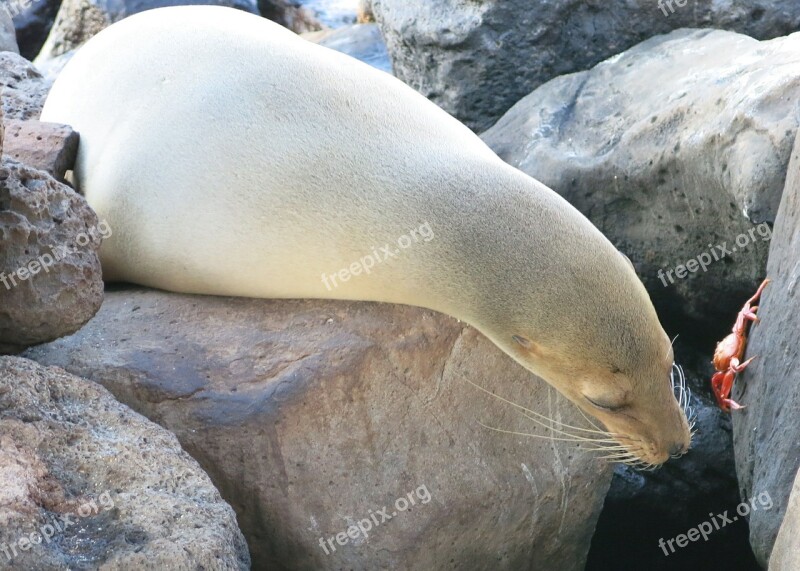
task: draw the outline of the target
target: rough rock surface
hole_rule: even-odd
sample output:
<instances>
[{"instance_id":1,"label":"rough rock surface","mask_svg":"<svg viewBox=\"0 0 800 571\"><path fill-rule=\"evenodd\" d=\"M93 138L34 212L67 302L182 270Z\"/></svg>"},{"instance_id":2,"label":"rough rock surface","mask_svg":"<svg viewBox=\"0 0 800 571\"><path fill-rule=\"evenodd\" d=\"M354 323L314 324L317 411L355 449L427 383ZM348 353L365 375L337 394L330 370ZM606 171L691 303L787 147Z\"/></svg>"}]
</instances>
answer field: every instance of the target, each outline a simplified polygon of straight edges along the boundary
<instances>
[{"instance_id":1,"label":"rough rock surface","mask_svg":"<svg viewBox=\"0 0 800 571\"><path fill-rule=\"evenodd\" d=\"M103 29L128 16L147 10L162 7L192 4L209 4L233 7L257 14L256 0L63 0L50 33L34 63L38 65L77 48Z\"/></svg>"},{"instance_id":2,"label":"rough rock surface","mask_svg":"<svg viewBox=\"0 0 800 571\"><path fill-rule=\"evenodd\" d=\"M800 4L794 0L693 0L681 8L674 0L663 1L676 9L671 13L666 5L666 17L655 0L609 0L601 2L586 2L582 0L486 0L479 2L464 0L428 0L422 3L403 0L373 0L373 11L384 33L397 76L478 132L487 128L517 101L545 82L557 76L588 69L601 61L653 36L681 28L718 28L740 32L759 39L783 36L800 29Z\"/></svg>"},{"instance_id":3,"label":"rough rock surface","mask_svg":"<svg viewBox=\"0 0 800 571\"><path fill-rule=\"evenodd\" d=\"M102 303L103 284L97 251L103 237L110 235L110 230L96 216L84 199L68 186L58 182L46 173L21 164L4 156L0 168L0 296L0 353L19 351L30 345L52 340L75 331L93 316Z\"/></svg>"},{"instance_id":4,"label":"rough rock surface","mask_svg":"<svg viewBox=\"0 0 800 571\"><path fill-rule=\"evenodd\" d=\"M15 3L16 8L13 15L13 20L20 54L24 57L32 61L39 52L52 26L60 4L62 0L9 0Z\"/></svg>"},{"instance_id":5,"label":"rough rock surface","mask_svg":"<svg viewBox=\"0 0 800 571\"><path fill-rule=\"evenodd\" d=\"M79 138L78 134L70 127L65 125L35 121L26 121L10 120L5 126L6 147L0 146L4 154L18 162L23 163L29 167L45 171L59 181L64 182L65 173L74 165L77 153Z\"/></svg>"},{"instance_id":6,"label":"rough rock surface","mask_svg":"<svg viewBox=\"0 0 800 571\"><path fill-rule=\"evenodd\" d=\"M0 52L4 51L8 51L19 54L19 49L16 39L16 35L13 22L8 12L3 5L0 5Z\"/></svg>"},{"instance_id":7,"label":"rough rock surface","mask_svg":"<svg viewBox=\"0 0 800 571\"><path fill-rule=\"evenodd\" d=\"M31 63L19 55L9 52L0 52L0 90L2 94L0 101L2 105L4 118L6 120L16 119L20 120L37 119L40 115L51 84L39 72Z\"/></svg>"},{"instance_id":8,"label":"rough rock surface","mask_svg":"<svg viewBox=\"0 0 800 571\"><path fill-rule=\"evenodd\" d=\"M254 569L290 570L349 569L537 569L581 570L611 474L610 467L571 443L503 434L482 427L478 422L505 429L545 434L507 405L469 385L466 379L569 424L588 426L578 411L555 391L523 369L473 329L445 315L413 307L355 302L244 299L181 295L138 289L109 291L98 316L74 336L29 350L28 355L44 363L56 363L104 384L116 397L176 434L186 450L198 460L236 511L250 546ZM366 539L360 533L327 555L320 544L387 506L390 516L398 499L423 487L431 499L374 526Z\"/></svg>"},{"instance_id":9,"label":"rough rock surface","mask_svg":"<svg viewBox=\"0 0 800 571\"><path fill-rule=\"evenodd\" d=\"M731 31L683 30L649 40L587 71L552 80L523 99L481 137L504 159L557 191L595 223L632 260L661 313L677 321L690 317L700 329L716 328L714 338L730 329L731 310L741 305L764 275L770 227L759 223L774 220L800 114L795 95L800 89L800 33L763 43ZM697 261L701 255L707 271ZM723 258L723 248L732 252Z\"/></svg>"},{"instance_id":10,"label":"rough rock surface","mask_svg":"<svg viewBox=\"0 0 800 571\"><path fill-rule=\"evenodd\" d=\"M764 291L759 306L760 323L751 328L746 357L759 356L743 373L739 374L734 385L733 399L748 408L733 415L736 464L743 499L752 497L767 491L776 505L770 510L757 511L750 515L751 545L762 566L766 566L780 525L785 513L794 478L800 467L800 349L797 342L800 335L800 298L797 288L800 277L800 265L797 254L800 248L800 142L795 143L771 244L767 274L773 281Z\"/></svg>"},{"instance_id":11,"label":"rough rock surface","mask_svg":"<svg viewBox=\"0 0 800 571\"><path fill-rule=\"evenodd\" d=\"M54 368L45 368L25 359L0 356L0 502L0 567L41 571L75 569L129 570L134 569L202 569L241 570L250 568L247 548L231 507L225 503L197 462L182 450L175 436L120 404L103 387Z\"/></svg>"},{"instance_id":12,"label":"rough rock surface","mask_svg":"<svg viewBox=\"0 0 800 571\"><path fill-rule=\"evenodd\" d=\"M329 30L308 33L303 35L305 39L351 56L376 68L391 74L392 69L387 50L380 31L377 25L373 24L358 24L334 30Z\"/></svg>"},{"instance_id":13,"label":"rough rock surface","mask_svg":"<svg viewBox=\"0 0 800 571\"><path fill-rule=\"evenodd\" d=\"M781 525L769 562L769 571L795 571L800 569L800 471L795 478L793 487L787 507L786 514Z\"/></svg>"}]
</instances>

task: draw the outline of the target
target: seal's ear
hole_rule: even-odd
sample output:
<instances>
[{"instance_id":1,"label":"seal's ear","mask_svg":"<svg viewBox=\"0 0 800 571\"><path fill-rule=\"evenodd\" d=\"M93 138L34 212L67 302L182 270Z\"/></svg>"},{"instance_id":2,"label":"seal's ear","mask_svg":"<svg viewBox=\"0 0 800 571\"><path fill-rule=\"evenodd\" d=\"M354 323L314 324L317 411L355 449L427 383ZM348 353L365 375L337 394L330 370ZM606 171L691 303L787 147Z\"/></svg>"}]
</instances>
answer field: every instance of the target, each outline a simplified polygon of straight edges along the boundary
<instances>
[{"instance_id":1,"label":"seal's ear","mask_svg":"<svg viewBox=\"0 0 800 571\"><path fill-rule=\"evenodd\" d=\"M511 336L515 342L527 352L538 357L542 357L542 349L543 349L541 345L532 341L527 338L520 335L515 335Z\"/></svg>"},{"instance_id":2,"label":"seal's ear","mask_svg":"<svg viewBox=\"0 0 800 571\"><path fill-rule=\"evenodd\" d=\"M529 350L533 349L533 343L526 338L519 335L513 335L512 337L514 341L520 345L524 348Z\"/></svg>"}]
</instances>

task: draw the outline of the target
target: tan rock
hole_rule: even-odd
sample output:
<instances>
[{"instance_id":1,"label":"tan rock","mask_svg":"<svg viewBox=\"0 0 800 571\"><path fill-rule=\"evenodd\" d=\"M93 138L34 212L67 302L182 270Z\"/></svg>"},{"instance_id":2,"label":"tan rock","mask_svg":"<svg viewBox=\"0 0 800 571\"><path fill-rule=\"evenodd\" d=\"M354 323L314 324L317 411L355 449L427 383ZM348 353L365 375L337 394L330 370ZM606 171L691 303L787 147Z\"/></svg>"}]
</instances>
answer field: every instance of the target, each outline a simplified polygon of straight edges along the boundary
<instances>
[{"instance_id":1,"label":"tan rock","mask_svg":"<svg viewBox=\"0 0 800 571\"><path fill-rule=\"evenodd\" d=\"M57 180L63 183L65 172L73 167L77 153L79 138L77 133L69 126L32 120L26 121L11 120L5 125L6 133L6 144L4 150L4 154L13 159L30 167L47 172Z\"/></svg>"},{"instance_id":2,"label":"tan rock","mask_svg":"<svg viewBox=\"0 0 800 571\"><path fill-rule=\"evenodd\" d=\"M250 545L254 569L286 570L467 569L582 571L594 528L611 476L610 466L574 443L499 433L483 427L478 422L513 431L548 434L507 405L471 386L467 379L566 424L589 426L580 413L554 390L515 363L475 330L445 315L413 307L354 302L244 299L171 294L138 288L109 292L99 314L74 336L31 350L26 354L44 363L59 364L104 384L116 397L177 434L184 447L199 461L234 508ZM365 537L358 529L349 537L347 531L373 514L379 519ZM397 509L409 493L417 502L407 510ZM376 515L385 507L388 520Z\"/></svg>"},{"instance_id":3,"label":"tan rock","mask_svg":"<svg viewBox=\"0 0 800 571\"><path fill-rule=\"evenodd\" d=\"M0 568L43 571L75 569L97 569L103 571L189 569L239 570L249 569L249 556L234 514L196 462L182 450L174 436L119 403L102 387L56 368L45 368L24 359L0 356L0 498Z\"/></svg>"},{"instance_id":4,"label":"tan rock","mask_svg":"<svg viewBox=\"0 0 800 571\"><path fill-rule=\"evenodd\" d=\"M21 164L4 156L0 168L0 298L0 353L17 352L31 345L51 340L75 331L93 316L102 302L103 286L101 270L97 252L103 238L113 232L103 221L99 221L84 199L71 188L53 179L49 174Z\"/></svg>"}]
</instances>

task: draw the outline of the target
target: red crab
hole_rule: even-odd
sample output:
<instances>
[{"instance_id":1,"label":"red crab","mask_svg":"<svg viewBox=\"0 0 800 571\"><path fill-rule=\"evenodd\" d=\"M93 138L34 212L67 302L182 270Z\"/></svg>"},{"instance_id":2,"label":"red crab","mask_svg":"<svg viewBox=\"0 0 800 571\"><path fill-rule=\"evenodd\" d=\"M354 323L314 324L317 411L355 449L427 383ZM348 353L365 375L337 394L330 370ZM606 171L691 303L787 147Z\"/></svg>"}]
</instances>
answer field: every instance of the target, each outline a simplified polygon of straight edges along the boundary
<instances>
[{"instance_id":1,"label":"red crab","mask_svg":"<svg viewBox=\"0 0 800 571\"><path fill-rule=\"evenodd\" d=\"M750 306L757 301L770 279L765 279L751 298L746 301L738 315L731 333L718 343L713 358L713 363L716 371L711 380L712 390L721 409L728 412L745 408L729 398L736 374L745 369L755 356L740 362L744 354L746 342L746 328L749 321L758 322L756 314L758 306Z\"/></svg>"}]
</instances>

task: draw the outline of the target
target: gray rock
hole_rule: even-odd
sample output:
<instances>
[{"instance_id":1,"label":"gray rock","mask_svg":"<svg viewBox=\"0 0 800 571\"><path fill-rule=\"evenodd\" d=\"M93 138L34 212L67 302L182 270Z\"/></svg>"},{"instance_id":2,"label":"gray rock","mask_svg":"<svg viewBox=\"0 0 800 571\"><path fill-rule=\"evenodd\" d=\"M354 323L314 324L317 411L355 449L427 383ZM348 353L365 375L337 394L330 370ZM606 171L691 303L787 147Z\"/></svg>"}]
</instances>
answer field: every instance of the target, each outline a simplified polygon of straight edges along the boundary
<instances>
[{"instance_id":1,"label":"gray rock","mask_svg":"<svg viewBox=\"0 0 800 571\"><path fill-rule=\"evenodd\" d=\"M478 422L505 429L546 434L511 408L465 382L470 380L560 421L587 427L582 415L553 389L527 372L474 330L448 316L408 306L337 301L261 300L171 294L139 289L108 292L98 316L74 336L29 350L28 355L44 363L57 363L104 384L116 397L175 433L186 450L200 462L239 515L239 523L249 542L255 570L409 569L581 570L611 475L610 467L573 443L503 434L482 427ZM366 539L359 531L327 554L320 544L385 507L397 515L372 527ZM411 492L417 504L409 511L397 511L396 500ZM425 504L417 494L422 486L431 496Z\"/></svg>"},{"instance_id":2,"label":"gray rock","mask_svg":"<svg viewBox=\"0 0 800 571\"><path fill-rule=\"evenodd\" d=\"M9 52L0 52L0 89L2 96L0 100L3 110L3 115L6 120L13 119L23 120L32 119L38 119L50 88L51 82L47 81L31 63L19 55Z\"/></svg>"},{"instance_id":3,"label":"gray rock","mask_svg":"<svg viewBox=\"0 0 800 571\"><path fill-rule=\"evenodd\" d=\"M10 15L4 6L0 5L0 52L7 51L19 54L19 48L16 39L16 35L14 25Z\"/></svg>"},{"instance_id":4,"label":"gray rock","mask_svg":"<svg viewBox=\"0 0 800 571\"><path fill-rule=\"evenodd\" d=\"M104 571L182 569L242 570L250 568L247 547L230 506L226 504L198 464L182 449L173 435L120 404L103 387L54 368L45 368L21 358L0 357L0 479L3 483L0 500L0 568L43 571L75 569L100 569Z\"/></svg>"},{"instance_id":5,"label":"gray rock","mask_svg":"<svg viewBox=\"0 0 800 571\"><path fill-rule=\"evenodd\" d=\"M227 6L258 14L256 0L63 0L53 26L39 54L34 61L35 65L43 64L80 46L103 29L128 16L154 8L191 4Z\"/></svg>"},{"instance_id":6,"label":"gray rock","mask_svg":"<svg viewBox=\"0 0 800 571\"><path fill-rule=\"evenodd\" d=\"M766 273L773 281L763 292L758 312L761 321L751 328L746 357L759 356L735 381L733 399L748 408L733 414L736 467L743 499L767 492L775 503L773 509L755 511L750 516L750 538L753 549L762 566L766 566L787 507L795 475L800 467L800 366L800 350L798 346L800 302L796 289L800 275L797 253L800 249L800 234L796 230L800 224L800 142L795 142L786 180L786 185L776 221Z\"/></svg>"},{"instance_id":7,"label":"gray rock","mask_svg":"<svg viewBox=\"0 0 800 571\"><path fill-rule=\"evenodd\" d=\"M667 0L663 12L656 0L610 0L589 3L579 0L486 0L479 2L463 0L427 0L421 3L402 0L373 0L373 9L383 31L397 76L478 132L486 129L517 101L548 80L561 75L584 70L648 38L680 28L718 28L736 31L761 39L779 37L800 29L800 4L794 0L694 0L680 8L674 0ZM668 4L676 8L671 14Z\"/></svg>"},{"instance_id":8,"label":"gray rock","mask_svg":"<svg viewBox=\"0 0 800 571\"><path fill-rule=\"evenodd\" d=\"M763 42L727 31L681 30L645 42L587 71L554 79L524 98L483 135L483 139L506 161L552 187L580 210L632 260L662 315L676 323L688 318L700 329L712 329L715 337L730 329L731 311L740 306L763 276L771 232L768 223L774 219L800 114L795 95L800 89L800 34ZM723 257L722 247L733 252Z\"/></svg>"},{"instance_id":9,"label":"gray rock","mask_svg":"<svg viewBox=\"0 0 800 571\"><path fill-rule=\"evenodd\" d=\"M787 507L786 514L781 525L769 562L769 571L797 571L800 567L800 473L798 471Z\"/></svg>"},{"instance_id":10,"label":"gray rock","mask_svg":"<svg viewBox=\"0 0 800 571\"><path fill-rule=\"evenodd\" d=\"M0 353L17 352L31 345L48 341L74 332L93 316L102 303L103 284L97 251L103 238L112 232L103 221L99 221L84 199L68 186L58 182L46 173L21 164L4 156L0 168L0 306Z\"/></svg>"},{"instance_id":11,"label":"gray rock","mask_svg":"<svg viewBox=\"0 0 800 571\"><path fill-rule=\"evenodd\" d=\"M305 39L351 56L376 68L391 74L392 69L387 50L380 31L377 24L357 24L339 29L308 33L303 35Z\"/></svg>"}]
</instances>

